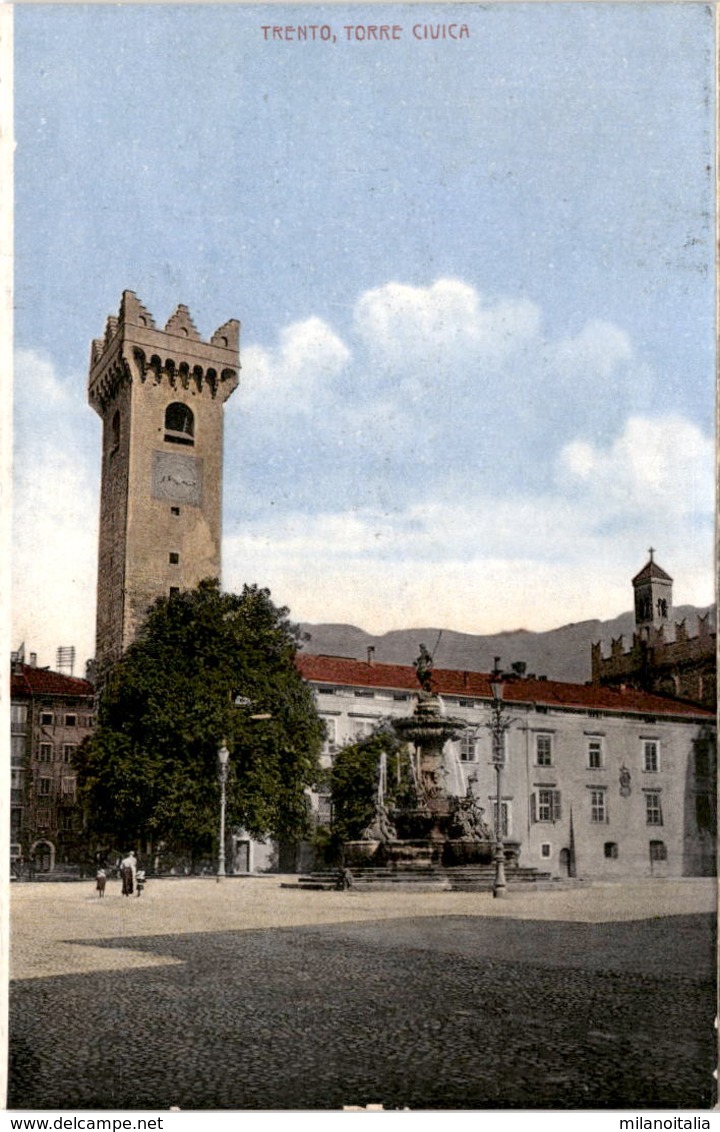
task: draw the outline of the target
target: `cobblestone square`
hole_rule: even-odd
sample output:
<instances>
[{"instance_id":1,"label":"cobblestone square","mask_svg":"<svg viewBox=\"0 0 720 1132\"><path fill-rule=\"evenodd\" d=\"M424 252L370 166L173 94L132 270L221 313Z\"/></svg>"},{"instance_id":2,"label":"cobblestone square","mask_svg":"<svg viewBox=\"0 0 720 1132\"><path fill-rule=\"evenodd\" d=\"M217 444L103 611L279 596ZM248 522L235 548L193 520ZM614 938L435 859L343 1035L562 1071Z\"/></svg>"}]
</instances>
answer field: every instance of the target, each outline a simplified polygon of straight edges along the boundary
<instances>
[{"instance_id":1,"label":"cobblestone square","mask_svg":"<svg viewBox=\"0 0 720 1132\"><path fill-rule=\"evenodd\" d=\"M9 1107L17 1109L327 1109L381 1103L387 1108L436 1109L706 1109L713 1103L714 1033L714 881L648 882L515 894L495 903L487 893L310 893L281 889L277 878L225 881L156 881L139 900L122 898L113 885L102 901L85 885L22 885L13 890Z\"/></svg>"}]
</instances>

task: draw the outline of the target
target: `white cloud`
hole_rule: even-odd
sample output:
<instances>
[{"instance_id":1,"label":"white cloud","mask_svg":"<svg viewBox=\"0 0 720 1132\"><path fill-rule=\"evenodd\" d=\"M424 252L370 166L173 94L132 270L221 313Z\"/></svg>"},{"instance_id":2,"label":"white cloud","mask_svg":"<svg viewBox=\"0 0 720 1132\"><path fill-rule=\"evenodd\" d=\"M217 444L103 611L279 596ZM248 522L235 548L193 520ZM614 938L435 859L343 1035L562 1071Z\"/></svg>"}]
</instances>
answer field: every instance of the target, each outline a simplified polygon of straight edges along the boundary
<instances>
[{"instance_id":1,"label":"white cloud","mask_svg":"<svg viewBox=\"0 0 720 1132\"><path fill-rule=\"evenodd\" d=\"M27 652L37 652L40 663L54 665L58 645L76 645L77 654L76 674L83 674L84 661L94 654L94 619L96 583L99 457L92 450L94 415L82 399L85 382L63 381L49 360L28 350L17 352L15 367L15 435L13 473L12 570L13 582L11 639L15 648L24 640Z\"/></svg>"},{"instance_id":2,"label":"white cloud","mask_svg":"<svg viewBox=\"0 0 720 1132\"><path fill-rule=\"evenodd\" d=\"M277 421L277 413L307 412L311 410L316 393L343 370L350 360L350 351L344 343L324 321L315 317L289 325L280 332L277 348L269 350L257 345L250 345L242 354L242 382L238 400L253 407L266 405Z\"/></svg>"},{"instance_id":3,"label":"white cloud","mask_svg":"<svg viewBox=\"0 0 720 1132\"><path fill-rule=\"evenodd\" d=\"M485 302L472 286L456 279L440 279L428 287L415 287L395 282L365 292L357 301L354 311L355 330L372 355L377 355L389 364L403 370L431 362L441 365L463 354L497 364L539 333L540 311L532 302L524 300Z\"/></svg>"},{"instance_id":4,"label":"white cloud","mask_svg":"<svg viewBox=\"0 0 720 1132\"><path fill-rule=\"evenodd\" d=\"M655 418L633 417L626 422L622 434L604 448L583 440L573 441L562 449L558 458L558 473L561 480L582 491L607 515L620 510L631 512L652 512L674 518L698 513L710 515L713 508L714 443L695 424L679 415Z\"/></svg>"},{"instance_id":5,"label":"white cloud","mask_svg":"<svg viewBox=\"0 0 720 1132\"><path fill-rule=\"evenodd\" d=\"M629 337L625 331L606 321L595 319L587 322L575 337L568 337L548 345L547 355L549 363L560 373L566 376L592 380L598 377L608 381L620 365L631 362L634 357L634 350Z\"/></svg>"}]
</instances>

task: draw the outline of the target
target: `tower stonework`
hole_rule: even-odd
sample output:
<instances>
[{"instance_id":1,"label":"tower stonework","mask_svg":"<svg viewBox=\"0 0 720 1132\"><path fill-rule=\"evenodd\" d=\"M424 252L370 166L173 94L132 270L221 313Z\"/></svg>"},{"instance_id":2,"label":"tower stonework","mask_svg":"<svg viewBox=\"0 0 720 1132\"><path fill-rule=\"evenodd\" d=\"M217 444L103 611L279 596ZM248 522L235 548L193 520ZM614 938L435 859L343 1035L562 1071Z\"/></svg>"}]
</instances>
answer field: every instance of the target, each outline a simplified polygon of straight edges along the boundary
<instances>
[{"instance_id":1,"label":"tower stonework","mask_svg":"<svg viewBox=\"0 0 720 1132\"><path fill-rule=\"evenodd\" d=\"M101 493L96 632L96 671L99 680L133 640L152 603L161 596L196 586L201 579L221 576L221 504L223 457L223 406L239 382L239 322L233 318L220 327L206 343L201 339L185 306L180 305L162 330L132 291L124 291L118 317L109 316L104 337L92 342L88 389L88 401L103 420Z\"/></svg>"}]
</instances>

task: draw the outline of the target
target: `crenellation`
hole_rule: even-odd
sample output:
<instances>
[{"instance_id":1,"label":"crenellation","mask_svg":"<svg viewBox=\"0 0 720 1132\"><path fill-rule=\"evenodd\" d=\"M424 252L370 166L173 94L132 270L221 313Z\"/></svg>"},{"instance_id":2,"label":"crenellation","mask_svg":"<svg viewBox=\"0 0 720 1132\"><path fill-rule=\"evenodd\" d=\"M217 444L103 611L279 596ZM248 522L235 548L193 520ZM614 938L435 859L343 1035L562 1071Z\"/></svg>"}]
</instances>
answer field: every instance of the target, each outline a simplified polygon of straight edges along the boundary
<instances>
[{"instance_id":1,"label":"crenellation","mask_svg":"<svg viewBox=\"0 0 720 1132\"><path fill-rule=\"evenodd\" d=\"M658 648L662 647L666 644L665 633L665 628L663 625L651 628L649 634L649 644L651 648Z\"/></svg>"},{"instance_id":2,"label":"crenellation","mask_svg":"<svg viewBox=\"0 0 720 1132\"><path fill-rule=\"evenodd\" d=\"M210 342L215 345L235 351L239 351L239 341L240 323L235 319L231 319L218 328L211 337Z\"/></svg>"},{"instance_id":3,"label":"crenellation","mask_svg":"<svg viewBox=\"0 0 720 1132\"><path fill-rule=\"evenodd\" d=\"M166 324L164 333L192 339L199 342L203 341L195 326L189 311L188 307L183 304L179 304L175 311Z\"/></svg>"},{"instance_id":4,"label":"crenellation","mask_svg":"<svg viewBox=\"0 0 720 1132\"><path fill-rule=\"evenodd\" d=\"M120 319L124 324L157 329L156 324L152 315L140 301L132 290L125 290L122 296L120 310Z\"/></svg>"},{"instance_id":5,"label":"crenellation","mask_svg":"<svg viewBox=\"0 0 720 1132\"><path fill-rule=\"evenodd\" d=\"M611 654L613 658L621 657L624 653L624 637L621 635L620 637L612 639L611 644Z\"/></svg>"},{"instance_id":6,"label":"crenellation","mask_svg":"<svg viewBox=\"0 0 720 1132\"><path fill-rule=\"evenodd\" d=\"M107 347L111 342L117 332L119 320L116 316L107 316L104 338L104 345Z\"/></svg>"}]
</instances>

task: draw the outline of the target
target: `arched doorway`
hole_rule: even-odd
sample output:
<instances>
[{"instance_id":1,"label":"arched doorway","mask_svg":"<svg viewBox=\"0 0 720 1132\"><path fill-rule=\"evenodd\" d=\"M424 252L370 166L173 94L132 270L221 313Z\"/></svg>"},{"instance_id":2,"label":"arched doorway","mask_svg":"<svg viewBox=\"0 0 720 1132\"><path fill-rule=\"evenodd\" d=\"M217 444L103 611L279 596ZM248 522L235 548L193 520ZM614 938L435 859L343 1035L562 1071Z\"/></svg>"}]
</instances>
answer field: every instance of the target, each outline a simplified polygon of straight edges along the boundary
<instances>
[{"instance_id":1,"label":"arched doorway","mask_svg":"<svg viewBox=\"0 0 720 1132\"><path fill-rule=\"evenodd\" d=\"M39 840L32 845L30 852L30 858L34 863L35 873L48 873L54 871L56 849L54 845L48 840Z\"/></svg>"}]
</instances>

